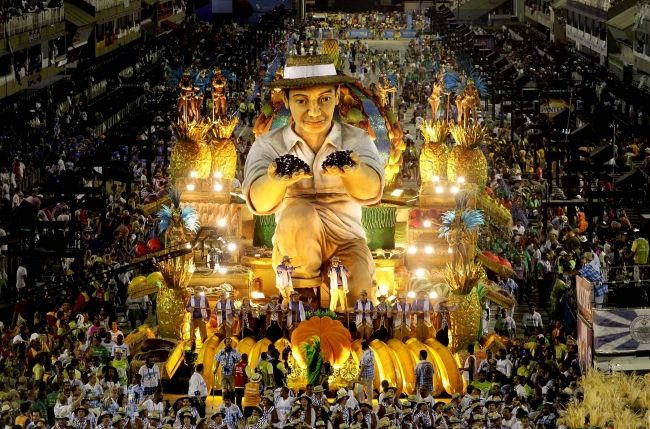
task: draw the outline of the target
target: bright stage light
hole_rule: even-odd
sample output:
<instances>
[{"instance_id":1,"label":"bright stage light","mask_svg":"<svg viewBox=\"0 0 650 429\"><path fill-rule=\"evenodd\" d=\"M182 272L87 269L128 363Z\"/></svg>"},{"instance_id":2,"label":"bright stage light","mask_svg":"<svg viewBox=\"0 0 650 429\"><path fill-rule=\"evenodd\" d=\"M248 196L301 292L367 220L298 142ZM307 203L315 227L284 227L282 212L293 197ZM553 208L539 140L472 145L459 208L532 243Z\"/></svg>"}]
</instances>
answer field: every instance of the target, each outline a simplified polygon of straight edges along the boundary
<instances>
[{"instance_id":1,"label":"bright stage light","mask_svg":"<svg viewBox=\"0 0 650 429\"><path fill-rule=\"evenodd\" d=\"M414 299L416 298L416 294L415 291L410 291L407 293L407 297L410 299Z\"/></svg>"},{"instance_id":2,"label":"bright stage light","mask_svg":"<svg viewBox=\"0 0 650 429\"><path fill-rule=\"evenodd\" d=\"M450 188L450 192L453 194L454 194L458 193L459 189L458 186L453 186Z\"/></svg>"},{"instance_id":3,"label":"bright stage light","mask_svg":"<svg viewBox=\"0 0 650 429\"><path fill-rule=\"evenodd\" d=\"M223 185L220 183L215 183L213 186L213 190L216 192L221 192L223 189Z\"/></svg>"},{"instance_id":4,"label":"bright stage light","mask_svg":"<svg viewBox=\"0 0 650 429\"><path fill-rule=\"evenodd\" d=\"M223 267L219 267L218 269L218 273L223 275L227 273L227 268Z\"/></svg>"},{"instance_id":5,"label":"bright stage light","mask_svg":"<svg viewBox=\"0 0 650 429\"><path fill-rule=\"evenodd\" d=\"M444 187L440 185L439 185L435 187L435 193L440 194L444 192Z\"/></svg>"},{"instance_id":6,"label":"bright stage light","mask_svg":"<svg viewBox=\"0 0 650 429\"><path fill-rule=\"evenodd\" d=\"M432 223L429 219L423 221L423 227L426 228L431 228L432 224Z\"/></svg>"},{"instance_id":7,"label":"bright stage light","mask_svg":"<svg viewBox=\"0 0 650 429\"><path fill-rule=\"evenodd\" d=\"M437 299L438 297L438 293L435 291L431 291L429 294L429 298L432 299Z\"/></svg>"},{"instance_id":8,"label":"bright stage light","mask_svg":"<svg viewBox=\"0 0 650 429\"><path fill-rule=\"evenodd\" d=\"M426 246L425 249L425 253L428 254L432 254L434 253L434 249L433 246Z\"/></svg>"},{"instance_id":9,"label":"bright stage light","mask_svg":"<svg viewBox=\"0 0 650 429\"><path fill-rule=\"evenodd\" d=\"M457 183L460 184L464 184L465 182L465 178L463 176L459 176L457 179Z\"/></svg>"},{"instance_id":10,"label":"bright stage light","mask_svg":"<svg viewBox=\"0 0 650 429\"><path fill-rule=\"evenodd\" d=\"M391 196L396 197L401 197L404 191L403 189L394 189L390 194Z\"/></svg>"},{"instance_id":11,"label":"bright stage light","mask_svg":"<svg viewBox=\"0 0 650 429\"><path fill-rule=\"evenodd\" d=\"M452 247L449 247L447 251L450 255L451 253L452 255L453 251Z\"/></svg>"},{"instance_id":12,"label":"bright stage light","mask_svg":"<svg viewBox=\"0 0 650 429\"><path fill-rule=\"evenodd\" d=\"M415 276L421 278L425 277L426 272L423 268L419 268L415 270Z\"/></svg>"},{"instance_id":13,"label":"bright stage light","mask_svg":"<svg viewBox=\"0 0 650 429\"><path fill-rule=\"evenodd\" d=\"M440 182L440 177L436 175L435 174L432 178L432 182L436 183Z\"/></svg>"},{"instance_id":14,"label":"bright stage light","mask_svg":"<svg viewBox=\"0 0 650 429\"><path fill-rule=\"evenodd\" d=\"M218 171L213 173L213 178L217 179L221 179L223 176L221 172Z\"/></svg>"},{"instance_id":15,"label":"bright stage light","mask_svg":"<svg viewBox=\"0 0 650 429\"><path fill-rule=\"evenodd\" d=\"M227 223L226 219L222 218L219 218L217 222L217 226L221 228L225 227L227 224Z\"/></svg>"},{"instance_id":16,"label":"bright stage light","mask_svg":"<svg viewBox=\"0 0 650 429\"><path fill-rule=\"evenodd\" d=\"M265 299L265 296L263 292L259 291L252 291L251 294L251 298L255 300L260 300Z\"/></svg>"},{"instance_id":17,"label":"bright stage light","mask_svg":"<svg viewBox=\"0 0 650 429\"><path fill-rule=\"evenodd\" d=\"M409 246L407 250L408 253L411 254L416 254L417 252L417 247L415 246Z\"/></svg>"},{"instance_id":18,"label":"bright stage light","mask_svg":"<svg viewBox=\"0 0 650 429\"><path fill-rule=\"evenodd\" d=\"M190 183L186 185L186 190L191 192L195 190L195 185L194 183Z\"/></svg>"},{"instance_id":19,"label":"bright stage light","mask_svg":"<svg viewBox=\"0 0 650 429\"><path fill-rule=\"evenodd\" d=\"M228 243L227 248L228 251L232 252L236 250L237 248L237 247L236 243L230 242L232 243Z\"/></svg>"},{"instance_id":20,"label":"bright stage light","mask_svg":"<svg viewBox=\"0 0 650 429\"><path fill-rule=\"evenodd\" d=\"M190 173L190 177L193 178L198 178L198 172L196 171L191 171Z\"/></svg>"}]
</instances>

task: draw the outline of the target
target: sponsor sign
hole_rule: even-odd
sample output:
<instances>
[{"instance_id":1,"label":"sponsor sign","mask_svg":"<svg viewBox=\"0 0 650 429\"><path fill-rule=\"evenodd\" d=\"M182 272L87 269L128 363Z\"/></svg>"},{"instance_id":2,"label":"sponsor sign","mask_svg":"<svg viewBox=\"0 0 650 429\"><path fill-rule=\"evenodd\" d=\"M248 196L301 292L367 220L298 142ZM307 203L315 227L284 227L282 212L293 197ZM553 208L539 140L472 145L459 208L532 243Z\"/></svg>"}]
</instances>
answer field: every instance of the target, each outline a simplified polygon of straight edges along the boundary
<instances>
[{"instance_id":1,"label":"sponsor sign","mask_svg":"<svg viewBox=\"0 0 650 429\"><path fill-rule=\"evenodd\" d=\"M580 368L583 373L592 366L593 360L593 338L594 332L590 323L586 322L580 315L577 319L577 335L578 357Z\"/></svg>"},{"instance_id":2,"label":"sponsor sign","mask_svg":"<svg viewBox=\"0 0 650 429\"><path fill-rule=\"evenodd\" d=\"M577 303L579 314L587 321L591 324L592 318L592 312L594 297L593 287L591 282L580 276L576 276L576 289Z\"/></svg>"},{"instance_id":3,"label":"sponsor sign","mask_svg":"<svg viewBox=\"0 0 650 429\"><path fill-rule=\"evenodd\" d=\"M646 308L640 308L636 309L611 309L605 310L593 309L593 323L594 349L597 354L620 354L633 353L637 351L650 351L650 309Z\"/></svg>"}]
</instances>

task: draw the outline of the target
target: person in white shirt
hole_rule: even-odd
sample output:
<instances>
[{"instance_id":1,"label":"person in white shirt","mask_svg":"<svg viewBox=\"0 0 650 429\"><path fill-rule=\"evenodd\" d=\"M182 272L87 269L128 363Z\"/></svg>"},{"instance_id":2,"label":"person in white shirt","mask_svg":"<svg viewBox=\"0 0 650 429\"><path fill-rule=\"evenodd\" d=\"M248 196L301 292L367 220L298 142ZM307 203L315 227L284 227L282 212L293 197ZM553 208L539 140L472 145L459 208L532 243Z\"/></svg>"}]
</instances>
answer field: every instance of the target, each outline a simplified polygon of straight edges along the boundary
<instances>
[{"instance_id":1,"label":"person in white shirt","mask_svg":"<svg viewBox=\"0 0 650 429\"><path fill-rule=\"evenodd\" d=\"M514 390L516 392L519 397L526 398L528 397L528 394L523 384L524 382L520 376L516 376L514 380L515 383Z\"/></svg>"},{"instance_id":2,"label":"person in white shirt","mask_svg":"<svg viewBox=\"0 0 650 429\"><path fill-rule=\"evenodd\" d=\"M154 394L156 390L160 385L161 381L161 377L160 370L158 366L154 364L152 357L147 357L144 365L141 366L138 372L140 374L142 382L142 386L144 390L144 396L150 396Z\"/></svg>"},{"instance_id":3,"label":"person in white shirt","mask_svg":"<svg viewBox=\"0 0 650 429\"><path fill-rule=\"evenodd\" d=\"M496 369L507 378L510 379L512 375L513 365L511 361L506 358L505 354L505 350L501 350L498 355L499 357L497 360Z\"/></svg>"},{"instance_id":4,"label":"person in white shirt","mask_svg":"<svg viewBox=\"0 0 650 429\"><path fill-rule=\"evenodd\" d=\"M199 412L200 416L205 417L205 412L206 400L208 393L207 385L203 377L202 373L204 368L204 364L199 364L195 366L195 370L191 377L189 381L188 396L193 397L199 397L199 404L197 408Z\"/></svg>"},{"instance_id":5,"label":"person in white shirt","mask_svg":"<svg viewBox=\"0 0 650 429\"><path fill-rule=\"evenodd\" d=\"M524 315L522 319L523 325L527 336L532 332L536 328L543 328L542 318L539 312L537 312L535 306L531 304L528 311Z\"/></svg>"},{"instance_id":6,"label":"person in white shirt","mask_svg":"<svg viewBox=\"0 0 650 429\"><path fill-rule=\"evenodd\" d=\"M22 261L19 261L19 266L16 272L16 291L20 294L24 291L27 285L27 270Z\"/></svg>"}]
</instances>

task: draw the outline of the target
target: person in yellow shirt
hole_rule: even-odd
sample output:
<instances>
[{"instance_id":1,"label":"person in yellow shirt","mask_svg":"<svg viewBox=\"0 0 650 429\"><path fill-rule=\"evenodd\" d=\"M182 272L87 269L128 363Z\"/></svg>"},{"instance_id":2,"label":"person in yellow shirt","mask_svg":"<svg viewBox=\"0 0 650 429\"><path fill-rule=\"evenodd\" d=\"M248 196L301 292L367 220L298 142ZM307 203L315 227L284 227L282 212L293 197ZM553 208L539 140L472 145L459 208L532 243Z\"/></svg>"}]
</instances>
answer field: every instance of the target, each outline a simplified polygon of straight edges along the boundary
<instances>
[{"instance_id":1,"label":"person in yellow shirt","mask_svg":"<svg viewBox=\"0 0 650 429\"><path fill-rule=\"evenodd\" d=\"M261 374L256 373L251 376L248 383L246 383L244 391L244 399L243 403L244 407L244 414L246 414L246 408L258 406L261 401L260 391L261 387L262 378Z\"/></svg>"}]
</instances>

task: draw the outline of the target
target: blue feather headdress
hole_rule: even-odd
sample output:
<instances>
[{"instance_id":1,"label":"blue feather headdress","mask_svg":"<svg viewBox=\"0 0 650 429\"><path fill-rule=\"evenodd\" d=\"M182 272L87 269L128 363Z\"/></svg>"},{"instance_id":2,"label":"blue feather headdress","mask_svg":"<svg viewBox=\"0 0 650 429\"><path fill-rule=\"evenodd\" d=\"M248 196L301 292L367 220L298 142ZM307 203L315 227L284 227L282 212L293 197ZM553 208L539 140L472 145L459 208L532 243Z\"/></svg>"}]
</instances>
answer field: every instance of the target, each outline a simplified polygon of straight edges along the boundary
<instances>
[{"instance_id":1,"label":"blue feather headdress","mask_svg":"<svg viewBox=\"0 0 650 429\"><path fill-rule=\"evenodd\" d=\"M157 214L159 221L159 232L164 233L171 225L174 213L178 213L182 224L184 228L194 233L198 232L200 227L200 223L197 211L192 206L188 205L181 209L180 204L180 192L175 188L171 188L168 194L171 200L171 205L163 205Z\"/></svg>"}]
</instances>

